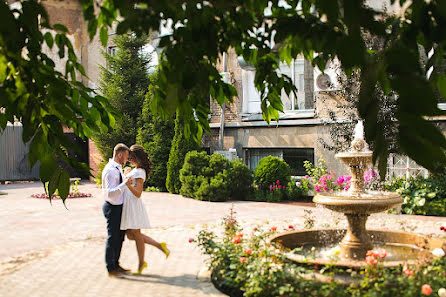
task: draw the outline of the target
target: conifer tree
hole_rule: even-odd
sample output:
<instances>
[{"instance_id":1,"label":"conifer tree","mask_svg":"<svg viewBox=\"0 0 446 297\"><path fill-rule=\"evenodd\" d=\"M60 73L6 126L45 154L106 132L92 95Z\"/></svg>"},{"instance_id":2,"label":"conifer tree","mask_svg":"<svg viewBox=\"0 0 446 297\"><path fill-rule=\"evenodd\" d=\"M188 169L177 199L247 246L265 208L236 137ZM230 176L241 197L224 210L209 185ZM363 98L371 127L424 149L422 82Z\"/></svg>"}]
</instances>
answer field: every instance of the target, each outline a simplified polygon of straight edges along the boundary
<instances>
[{"instance_id":1,"label":"conifer tree","mask_svg":"<svg viewBox=\"0 0 446 297\"><path fill-rule=\"evenodd\" d=\"M138 132L138 120L141 114L143 104L150 82L148 71L148 67L150 60L149 56L142 53L141 49L147 42L147 37L137 37L132 34L120 35L113 40L117 49L113 55L109 53L103 52L106 62L106 67L101 67L101 73L100 90L122 117L122 121L117 122L114 129L104 133L96 134L93 138L102 156L105 161L112 156L113 147L118 143L124 143L130 146L136 143L136 139Z\"/></svg>"},{"instance_id":2,"label":"conifer tree","mask_svg":"<svg viewBox=\"0 0 446 297\"><path fill-rule=\"evenodd\" d=\"M172 142L172 146L170 151L169 158L167 166L167 173L166 186L167 190L171 193L179 193L181 187L180 176L179 172L182 167L184 162L185 156L189 151L195 150L199 150L200 148L199 144L190 136L189 138L185 138L184 132L184 128L180 117L177 111L177 115L175 121L175 134Z\"/></svg>"},{"instance_id":3,"label":"conifer tree","mask_svg":"<svg viewBox=\"0 0 446 297\"><path fill-rule=\"evenodd\" d=\"M153 94L151 86L156 83L156 74L152 74L150 78L152 83L147 94L143 105L142 114L139 125L139 130L137 138L137 143L142 145L149 155L153 164L152 173L147 181L147 185L156 187L166 192L167 164L171 148L172 140L174 136L174 120L170 119L166 120L157 115L152 115L150 108L151 99Z\"/></svg>"}]
</instances>

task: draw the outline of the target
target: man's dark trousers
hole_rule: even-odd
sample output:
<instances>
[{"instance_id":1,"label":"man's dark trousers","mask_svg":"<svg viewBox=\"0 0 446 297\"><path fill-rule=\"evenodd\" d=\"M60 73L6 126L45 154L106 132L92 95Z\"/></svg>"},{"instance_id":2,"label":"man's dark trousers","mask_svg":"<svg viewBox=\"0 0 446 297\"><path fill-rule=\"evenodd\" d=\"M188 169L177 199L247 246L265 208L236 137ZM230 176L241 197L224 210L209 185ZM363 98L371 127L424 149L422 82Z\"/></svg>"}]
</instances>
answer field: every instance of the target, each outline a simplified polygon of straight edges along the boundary
<instances>
[{"instance_id":1,"label":"man's dark trousers","mask_svg":"<svg viewBox=\"0 0 446 297\"><path fill-rule=\"evenodd\" d=\"M104 215L107 220L107 237L105 254L105 258L107 269L110 272L118 269L121 250L125 235L125 230L120 230L121 219L122 209L122 205L113 205L106 201L103 206L103 211Z\"/></svg>"}]
</instances>

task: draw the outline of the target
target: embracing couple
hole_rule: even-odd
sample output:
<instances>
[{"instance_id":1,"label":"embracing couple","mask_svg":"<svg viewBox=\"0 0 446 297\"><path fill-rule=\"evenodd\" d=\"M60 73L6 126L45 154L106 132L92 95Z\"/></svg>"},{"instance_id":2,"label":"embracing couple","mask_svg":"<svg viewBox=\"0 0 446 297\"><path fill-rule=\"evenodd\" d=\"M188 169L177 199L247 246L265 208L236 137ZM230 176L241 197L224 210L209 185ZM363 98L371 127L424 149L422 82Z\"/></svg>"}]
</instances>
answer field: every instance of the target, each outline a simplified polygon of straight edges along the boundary
<instances>
[{"instance_id":1,"label":"embracing couple","mask_svg":"<svg viewBox=\"0 0 446 297\"><path fill-rule=\"evenodd\" d=\"M135 240L139 261L138 269L135 274L141 274L143 269L147 267L147 262L144 262L145 244L153 245L163 252L167 258L171 252L166 248L166 243L160 243L148 236L141 233L141 229L150 227L148 216L141 198L144 183L151 171L151 161L142 146L134 145L129 148L123 144L117 144L114 148L113 157L104 168L102 174L102 189L105 202L103 206L103 212L107 222L107 236L105 254L105 262L110 277L118 277L130 271L119 266L119 261L122 245L126 233L128 240ZM123 168L127 162L128 160L133 168L127 168L124 173Z\"/></svg>"}]
</instances>

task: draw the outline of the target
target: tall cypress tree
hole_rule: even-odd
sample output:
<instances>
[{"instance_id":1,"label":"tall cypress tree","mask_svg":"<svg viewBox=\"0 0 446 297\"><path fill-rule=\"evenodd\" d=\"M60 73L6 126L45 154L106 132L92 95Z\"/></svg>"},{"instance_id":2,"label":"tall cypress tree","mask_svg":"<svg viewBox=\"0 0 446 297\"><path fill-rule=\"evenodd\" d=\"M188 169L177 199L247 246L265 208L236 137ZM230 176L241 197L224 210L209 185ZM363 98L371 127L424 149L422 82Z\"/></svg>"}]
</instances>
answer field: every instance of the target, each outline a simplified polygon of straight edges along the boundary
<instances>
[{"instance_id":1,"label":"tall cypress tree","mask_svg":"<svg viewBox=\"0 0 446 297\"><path fill-rule=\"evenodd\" d=\"M105 161L112 156L113 147L120 142L130 145L135 144L138 131L138 120L141 114L143 104L150 82L147 68L150 61L149 56L142 54L141 49L147 42L147 37L137 37L132 34L120 35L113 40L117 49L113 55L103 52L106 62L106 67L101 67L101 73L100 90L104 96L109 99L111 104L122 116L122 120L117 122L114 129L104 133L96 134L93 139Z\"/></svg>"},{"instance_id":2,"label":"tall cypress tree","mask_svg":"<svg viewBox=\"0 0 446 297\"><path fill-rule=\"evenodd\" d=\"M179 176L179 172L183 165L186 153L193 150L199 150L200 146L194 140L192 137L186 139L184 133L184 125L183 125L180 117L177 112L177 115L175 121L175 134L172 143L172 145L169 156L169 160L167 166L167 173L166 186L167 190L171 193L179 193L181 186L181 184Z\"/></svg>"},{"instance_id":3,"label":"tall cypress tree","mask_svg":"<svg viewBox=\"0 0 446 297\"><path fill-rule=\"evenodd\" d=\"M150 78L152 82L143 105L142 114L140 121L137 139L137 143L143 146L148 153L153 164L153 168L152 173L147 181L147 185L156 187L166 192L167 164L171 148L172 140L174 136L174 120L173 119L166 120L159 116L152 114L150 108L150 102L152 98L152 87L156 82L156 74L152 74Z\"/></svg>"}]
</instances>

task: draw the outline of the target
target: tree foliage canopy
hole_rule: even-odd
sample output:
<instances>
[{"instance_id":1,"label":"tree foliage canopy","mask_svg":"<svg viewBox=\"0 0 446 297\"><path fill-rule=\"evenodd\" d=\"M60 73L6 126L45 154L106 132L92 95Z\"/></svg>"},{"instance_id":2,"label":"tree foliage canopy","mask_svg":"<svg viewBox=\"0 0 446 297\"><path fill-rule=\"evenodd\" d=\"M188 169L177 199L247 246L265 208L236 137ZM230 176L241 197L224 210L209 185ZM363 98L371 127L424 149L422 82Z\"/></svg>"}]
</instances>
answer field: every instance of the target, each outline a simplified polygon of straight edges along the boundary
<instances>
[{"instance_id":1,"label":"tree foliage canopy","mask_svg":"<svg viewBox=\"0 0 446 297\"><path fill-rule=\"evenodd\" d=\"M388 153L388 142L384 135L382 121L378 121L380 104L375 98L375 89L378 84L386 95L393 91L397 94L398 144L402 150L420 164L431 170L446 163L446 139L438 129L426 118L442 114L437 105L436 89L446 96L446 74L436 71L427 79L429 69L443 63L446 44L446 5L445 1L399 0L399 4L407 8L399 15L384 16L384 12L366 6L365 1L349 0L330 1L320 0L300 0L167 1L139 1L105 0L99 10L95 8L96 2L92 0L82 0L92 36L99 27L101 32L106 31L109 24L115 21L116 11L123 17L117 24L117 33L121 34L130 30L139 34L158 29L165 19L169 19L173 25L171 34L161 38L160 45L164 52L160 65L160 84L155 93L153 108L169 115L177 109L185 116L186 127L200 135L200 131L209 129L207 118L208 113L207 94L211 94L220 104L233 98L236 89L222 82L215 65L220 55L231 48L256 68L255 85L261 93L261 107L265 121L278 118L278 111L283 111L280 96L282 88L287 93L295 91L290 78L277 72L279 61L289 62L301 54L323 70L328 59L338 58L347 75L356 69L361 69L361 85L358 108L360 117L364 119L366 138L374 147L374 161L379 160L380 168L385 166ZM384 44L382 50L369 51L364 40L364 32L380 38ZM421 51L432 53L424 68L420 62Z\"/></svg>"},{"instance_id":2,"label":"tree foliage canopy","mask_svg":"<svg viewBox=\"0 0 446 297\"><path fill-rule=\"evenodd\" d=\"M203 130L208 131L209 94L220 103L231 101L236 92L233 87L223 82L215 65L222 53L232 48L248 62L256 67L255 85L261 93L261 107L265 121L277 119L282 107L280 96L282 88L287 94L296 90L289 77L278 74L279 61L289 62L301 54L323 70L327 60L338 57L346 74L361 68L361 84L359 114L365 121L366 140L374 145L374 161L378 160L381 167L385 166L388 149L382 126L378 120L379 107L373 95L377 83L387 95L392 90L398 95L396 117L399 123L397 137L400 148L415 161L429 169L446 164L446 138L426 117L441 115L435 94L437 88L442 95L446 96L446 74L437 70L427 79L428 69L443 64L446 45L446 2L442 0L398 0L399 4L407 6L403 13L385 18L381 12L366 6L362 0L279 0L177 1L81 0L91 39L98 31L102 43L106 44L109 29L117 22L117 35L132 31L141 35L160 28L167 21L172 24L172 34L161 37L159 46L164 49L159 68L159 85L155 91L152 109L169 117L177 111L184 117L186 134L192 133L198 140ZM45 12L37 0L22 1L23 10L12 11L2 0L0 4L0 89L1 107L5 107L7 113L0 115L0 124L2 128L16 116L24 123L24 140L33 139L31 161L42 160L41 176L43 181L60 178L45 168L55 167L48 156L63 140L61 129L62 124L72 127L78 135L89 136L95 127L112 125L113 121L107 101L98 96L90 97L87 89L74 78L74 70L82 71L73 54L72 47L65 35L66 29L61 26L49 26ZM67 72L63 74L56 71L53 63L41 50L44 43L51 47L56 44L62 57L68 53ZM369 51L365 45L363 31L382 38L385 45L383 50ZM420 63L420 50L432 53L424 68ZM55 29L57 33L41 33L50 28ZM87 112L88 101L95 108Z\"/></svg>"}]
</instances>

